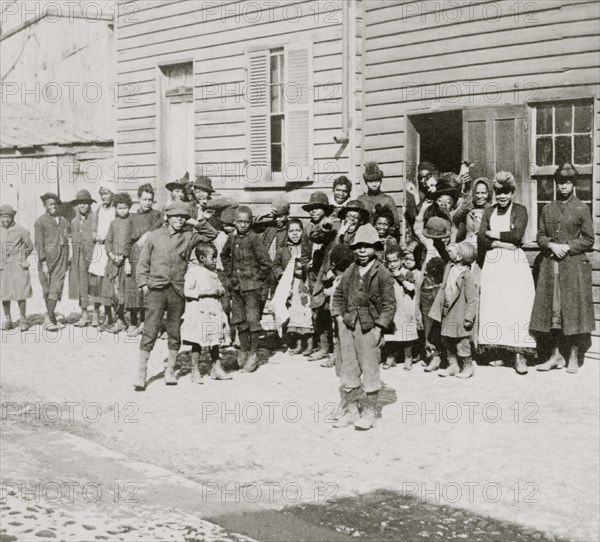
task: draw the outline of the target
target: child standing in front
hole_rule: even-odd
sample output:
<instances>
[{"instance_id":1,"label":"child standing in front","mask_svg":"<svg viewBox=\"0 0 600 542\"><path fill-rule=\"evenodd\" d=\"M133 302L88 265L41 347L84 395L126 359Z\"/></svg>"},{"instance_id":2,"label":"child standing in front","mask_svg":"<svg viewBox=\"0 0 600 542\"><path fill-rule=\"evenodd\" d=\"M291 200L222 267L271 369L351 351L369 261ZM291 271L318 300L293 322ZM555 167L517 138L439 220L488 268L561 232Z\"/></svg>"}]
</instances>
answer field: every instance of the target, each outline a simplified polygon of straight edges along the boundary
<instances>
[{"instance_id":1,"label":"child standing in front","mask_svg":"<svg viewBox=\"0 0 600 542\"><path fill-rule=\"evenodd\" d=\"M105 243L108 259L105 274L105 278L112 287L113 299L117 309L117 321L106 330L115 334L125 329L124 314L126 308L130 311L131 321L131 326L127 333L135 333L138 325L137 316L139 308L139 295L133 270L130 260L130 255L133 243L134 233L133 219L130 214L132 202L128 193L120 192L115 195L112 202L115 209L116 217L110 224Z\"/></svg>"},{"instance_id":2,"label":"child standing in front","mask_svg":"<svg viewBox=\"0 0 600 542\"><path fill-rule=\"evenodd\" d=\"M192 345L191 364L191 377L193 383L202 384L202 378L199 368L199 360L202 347L209 348L212 366L210 377L215 380L231 380L230 376L224 371L220 357L219 346L223 345L225 339L226 317L221 304L221 299L225 292L216 272L217 252L215 245L209 242L201 242L194 248L197 263L190 262L184 278L184 294L186 298L186 302L181 329L181 340Z\"/></svg>"},{"instance_id":3,"label":"child standing in front","mask_svg":"<svg viewBox=\"0 0 600 542\"><path fill-rule=\"evenodd\" d=\"M448 361L448 368L438 376L457 376L465 379L473 376L474 370L470 341L470 337L478 307L478 292L470 268L476 257L476 251L472 243L463 242L459 244L453 244L448 247L448 253L450 261L445 270L444 279L430 313L430 317L441 323L441 334L442 342ZM459 366L458 357L463 361L462 371Z\"/></svg>"},{"instance_id":4,"label":"child standing in front","mask_svg":"<svg viewBox=\"0 0 600 542\"><path fill-rule=\"evenodd\" d=\"M386 255L386 266L395 278L394 289L397 306L392 333L385 336L386 343L389 353L383 366L384 370L396 366L396 358L395 353L402 347L404 354L404 370L411 370L413 361L413 347L418 338L418 330L421 326L417 295L420 282L420 273L415 269L416 265L412 252L406 252L403 257L400 247L389 249Z\"/></svg>"},{"instance_id":5,"label":"child standing in front","mask_svg":"<svg viewBox=\"0 0 600 542\"><path fill-rule=\"evenodd\" d=\"M272 262L259 234L251 230L253 219L252 210L246 206L239 206L235 212L235 224L237 235L229 237L221 254L221 259L225 273L229 274L232 311L232 323L237 327L240 345L240 350L238 354L238 364L243 372L254 372L258 367L258 356L259 336L262 329L261 322L262 295L272 269Z\"/></svg>"},{"instance_id":6,"label":"child standing in front","mask_svg":"<svg viewBox=\"0 0 600 542\"><path fill-rule=\"evenodd\" d=\"M384 332L392 324L396 308L394 292L394 278L376 258L376 250L382 248L378 234L372 225L367 224L360 227L350 248L355 252L356 260L344 273L340 286L335 290L332 305L332 315L337 319L342 355L341 374L343 411L333 427L346 427L352 424L358 429L367 430L374 426L376 418L377 397L381 387L380 368L381 350ZM359 420L358 400L361 394L361 386L366 394L361 415Z\"/></svg>"}]
</instances>

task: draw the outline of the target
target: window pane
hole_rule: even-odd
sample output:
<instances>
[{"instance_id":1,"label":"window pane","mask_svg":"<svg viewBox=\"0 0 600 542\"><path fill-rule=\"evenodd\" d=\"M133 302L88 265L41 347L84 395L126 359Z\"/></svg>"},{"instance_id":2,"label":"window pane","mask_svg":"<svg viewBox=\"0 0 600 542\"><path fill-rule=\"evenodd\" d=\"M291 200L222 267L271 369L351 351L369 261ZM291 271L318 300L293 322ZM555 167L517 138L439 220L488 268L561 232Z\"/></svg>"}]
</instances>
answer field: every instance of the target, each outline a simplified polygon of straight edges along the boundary
<instances>
[{"instance_id":1,"label":"window pane","mask_svg":"<svg viewBox=\"0 0 600 542\"><path fill-rule=\"evenodd\" d=\"M552 138L547 137L543 138L538 138L536 144L536 162L538 166L553 165L552 144Z\"/></svg>"},{"instance_id":2,"label":"window pane","mask_svg":"<svg viewBox=\"0 0 600 542\"><path fill-rule=\"evenodd\" d=\"M537 180L537 197L538 201L550 201L554 200L554 180L551 178L542 178Z\"/></svg>"},{"instance_id":3,"label":"window pane","mask_svg":"<svg viewBox=\"0 0 600 542\"><path fill-rule=\"evenodd\" d=\"M271 112L277 112L281 111L280 103L281 99L280 88L278 84L274 85L271 85Z\"/></svg>"},{"instance_id":4,"label":"window pane","mask_svg":"<svg viewBox=\"0 0 600 542\"><path fill-rule=\"evenodd\" d=\"M575 150L574 163L582 165L591 164L592 160L592 141L591 136L575 136Z\"/></svg>"},{"instance_id":5,"label":"window pane","mask_svg":"<svg viewBox=\"0 0 600 542\"><path fill-rule=\"evenodd\" d=\"M281 145L276 144L271 146L271 166L272 172L281 172L282 168L282 149Z\"/></svg>"},{"instance_id":6,"label":"window pane","mask_svg":"<svg viewBox=\"0 0 600 542\"><path fill-rule=\"evenodd\" d=\"M271 143L273 144L282 142L282 117L278 116L271 117Z\"/></svg>"},{"instance_id":7,"label":"window pane","mask_svg":"<svg viewBox=\"0 0 600 542\"><path fill-rule=\"evenodd\" d=\"M592 178L587 176L579 176L576 183L576 194L578 198L584 201L592 201Z\"/></svg>"},{"instance_id":8,"label":"window pane","mask_svg":"<svg viewBox=\"0 0 600 542\"><path fill-rule=\"evenodd\" d=\"M537 109L537 122L536 133L539 135L552 133L552 106L538 106Z\"/></svg>"},{"instance_id":9,"label":"window pane","mask_svg":"<svg viewBox=\"0 0 600 542\"><path fill-rule=\"evenodd\" d=\"M559 134L572 133L572 105L557 105L555 108L555 133Z\"/></svg>"},{"instance_id":10,"label":"window pane","mask_svg":"<svg viewBox=\"0 0 600 542\"><path fill-rule=\"evenodd\" d=\"M580 104L575 106L575 129L574 131L579 133L586 132L591 132L592 128L593 120L593 109L592 104Z\"/></svg>"},{"instance_id":11,"label":"window pane","mask_svg":"<svg viewBox=\"0 0 600 542\"><path fill-rule=\"evenodd\" d=\"M270 65L271 72L270 77L271 82L272 84L279 83L279 72L278 68L279 60L279 56L277 55L272 55L270 59L271 60Z\"/></svg>"},{"instance_id":12,"label":"window pane","mask_svg":"<svg viewBox=\"0 0 600 542\"><path fill-rule=\"evenodd\" d=\"M555 165L561 165L567 162L572 163L572 154L571 150L572 138L570 137L560 136L556 137L555 144L556 145L555 152Z\"/></svg>"}]
</instances>

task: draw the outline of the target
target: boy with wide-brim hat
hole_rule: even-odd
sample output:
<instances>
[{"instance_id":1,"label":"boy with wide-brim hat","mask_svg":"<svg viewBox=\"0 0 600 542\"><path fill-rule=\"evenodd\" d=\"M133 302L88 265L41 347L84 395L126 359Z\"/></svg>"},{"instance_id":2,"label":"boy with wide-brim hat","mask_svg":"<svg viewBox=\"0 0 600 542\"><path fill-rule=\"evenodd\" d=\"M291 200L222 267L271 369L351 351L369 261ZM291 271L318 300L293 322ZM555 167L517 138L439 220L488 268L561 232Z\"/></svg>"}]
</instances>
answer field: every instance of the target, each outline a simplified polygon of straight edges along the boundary
<instances>
[{"instance_id":1,"label":"boy with wide-brim hat","mask_svg":"<svg viewBox=\"0 0 600 542\"><path fill-rule=\"evenodd\" d=\"M89 268L94 255L94 246L95 222L91 207L95 201L88 190L82 189L77 192L76 198L70 203L78 209L76 215L71 222L71 244L72 250L71 265L69 271L69 298L78 300L81 311L80 320L73 325L80 327L86 327L90 322L88 308L90 301L90 291Z\"/></svg>"},{"instance_id":2,"label":"boy with wide-brim hat","mask_svg":"<svg viewBox=\"0 0 600 542\"><path fill-rule=\"evenodd\" d=\"M44 324L49 331L57 331L64 328L64 324L58 322L55 312L57 302L61 299L66 275L69 264L69 226L65 218L58 215L58 210L61 202L57 194L47 193L41 196L46 212L37 219L34 226L35 236L35 244L38 260L39 277L47 310L47 314Z\"/></svg>"},{"instance_id":3,"label":"boy with wide-brim hat","mask_svg":"<svg viewBox=\"0 0 600 542\"><path fill-rule=\"evenodd\" d=\"M0 245L1 249L0 270L0 295L2 302L5 319L2 325L2 330L7 331L13 328L13 323L10 308L11 301L17 301L20 314L20 330L25 332L28 328L26 310L26 299L32 297L32 292L29 268L27 258L33 252L34 246L28 231L20 225L15 223L16 210L9 205L1 205L0 210Z\"/></svg>"},{"instance_id":4,"label":"boy with wide-brim hat","mask_svg":"<svg viewBox=\"0 0 600 542\"><path fill-rule=\"evenodd\" d=\"M208 203L215 191L212 184L212 179L206 176L202 175L196 178L194 183L190 185L190 189L192 197L192 206L194 215L193 218L202 214L207 210ZM204 218L209 218L208 216L204 216ZM214 222L212 226L215 226Z\"/></svg>"},{"instance_id":5,"label":"boy with wide-brim hat","mask_svg":"<svg viewBox=\"0 0 600 542\"><path fill-rule=\"evenodd\" d=\"M365 430L370 429L375 424L378 393L382 386L380 375L381 347L383 346L383 334L392 324L396 309L393 276L376 257L376 251L382 247L376 230L372 225L367 224L360 227L350 248L354 251L356 260L344 273L340 285L334 292L331 311L337 322L339 334L342 360L340 371L342 387L342 400L343 410L334 427L345 427L354 424L355 428ZM367 395L361 404L363 408L359 419L359 399L362 388Z\"/></svg>"},{"instance_id":6,"label":"boy with wide-brim hat","mask_svg":"<svg viewBox=\"0 0 600 542\"><path fill-rule=\"evenodd\" d=\"M204 219L190 221L189 206L183 202L177 201L168 204L165 210L167 224L161 228L150 232L141 251L137 267L137 285L144 293L145 320L139 350L139 365L137 378L134 386L137 392L146 390L147 365L150 355L158 338L165 312L169 354L167 367L165 373L165 384L176 385L175 367L178 353L181 343L181 319L185 309L184 278L191 253L197 244L203 241L214 241L218 232ZM186 223L193 223L193 229L186 228Z\"/></svg>"}]
</instances>

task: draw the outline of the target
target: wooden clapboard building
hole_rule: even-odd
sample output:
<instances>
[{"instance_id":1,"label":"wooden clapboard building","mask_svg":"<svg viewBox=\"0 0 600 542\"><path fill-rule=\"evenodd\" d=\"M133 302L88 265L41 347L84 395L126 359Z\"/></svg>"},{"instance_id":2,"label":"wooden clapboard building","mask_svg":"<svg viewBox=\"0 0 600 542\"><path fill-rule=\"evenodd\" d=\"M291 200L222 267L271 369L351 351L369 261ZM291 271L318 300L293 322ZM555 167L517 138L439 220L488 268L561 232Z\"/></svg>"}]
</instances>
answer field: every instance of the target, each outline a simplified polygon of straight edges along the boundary
<instances>
[{"instance_id":1,"label":"wooden clapboard building","mask_svg":"<svg viewBox=\"0 0 600 542\"><path fill-rule=\"evenodd\" d=\"M516 0L473 0L466 2L383 0L305 0L253 1L149 0L122 3L123 12L131 3L133 13L117 22L118 80L128 99L119 99L117 146L122 186L133 191L142 182L157 183L165 200L164 184L186 172L210 175L219 193L259 208L285 193L291 201L293 214L304 215L299 207L316 190L330 190L333 179L342 174L352 178L355 196L363 192L362 167L366 161L377 160L385 174L383 188L403 207L405 182L414 180L418 161L436 162L441 171L457 171L462 159L474 161L473 176L493 176L497 170L512 170L519 182L517 199L530 209L529 243L534 240L539 209L554 197L551 175L559 162L573 161L583 176L577 195L589 204L597 223L600 215L600 123L599 80L600 4L595 0ZM594 293L600 319L600 273L597 251L594 255Z\"/></svg>"},{"instance_id":2,"label":"wooden clapboard building","mask_svg":"<svg viewBox=\"0 0 600 542\"><path fill-rule=\"evenodd\" d=\"M118 82L129 98L119 101L117 145L123 187L132 190L145 181L158 184L160 200L167 198L163 185L185 173L210 176L219 194L236 198L240 203L252 202L255 208L271 203L278 195L288 194L294 213L302 214L300 207L317 188L330 191L333 180L341 174L357 180L361 165L360 106L362 75L360 71L361 35L360 2L307 0L290 2L251 1L152 0L132 3L132 13L117 22L118 52Z\"/></svg>"}]
</instances>

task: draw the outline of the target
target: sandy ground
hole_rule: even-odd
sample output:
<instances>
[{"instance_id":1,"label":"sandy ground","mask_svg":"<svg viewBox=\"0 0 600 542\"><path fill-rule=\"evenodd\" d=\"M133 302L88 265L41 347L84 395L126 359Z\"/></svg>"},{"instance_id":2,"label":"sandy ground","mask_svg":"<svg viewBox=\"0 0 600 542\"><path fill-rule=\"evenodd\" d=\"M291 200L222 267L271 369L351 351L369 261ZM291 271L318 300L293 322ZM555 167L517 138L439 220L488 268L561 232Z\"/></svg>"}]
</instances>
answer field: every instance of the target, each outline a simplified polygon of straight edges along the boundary
<instances>
[{"instance_id":1,"label":"sandy ground","mask_svg":"<svg viewBox=\"0 0 600 542\"><path fill-rule=\"evenodd\" d=\"M254 374L234 374L233 381L219 382L206 379L203 385L193 385L185 367L187 356L182 354L182 375L178 387L166 387L160 378L166 353L166 341L159 341L150 361L150 375L158 375L145 393L135 393L132 387L137 361L137 340L68 327L58 334L46 334L36 325L28 333L3 333L0 373L3 393L3 420L16 416L27 422L67 425L70 430L134 460L155 464L201 485L198 510L215 516L211 502L233 503L236 510L275 509L301 504L324 504L335 498L391 490L408 494L428 503L455 507L511 522L558 537L587 542L599 540L599 362L588 359L576 376L557 371L519 376L509 368L479 367L473 380L441 379L416 368L408 373L399 367L385 372L381 416L374 431L364 432L332 429L330 420L338 400L338 383L333 370L278 352ZM58 311L66 314L77 309L64 301Z\"/></svg>"}]
</instances>

